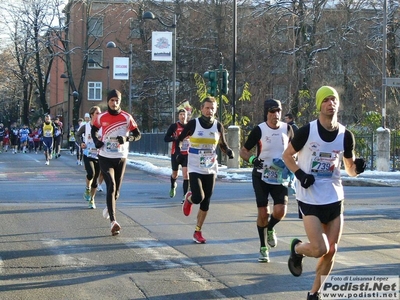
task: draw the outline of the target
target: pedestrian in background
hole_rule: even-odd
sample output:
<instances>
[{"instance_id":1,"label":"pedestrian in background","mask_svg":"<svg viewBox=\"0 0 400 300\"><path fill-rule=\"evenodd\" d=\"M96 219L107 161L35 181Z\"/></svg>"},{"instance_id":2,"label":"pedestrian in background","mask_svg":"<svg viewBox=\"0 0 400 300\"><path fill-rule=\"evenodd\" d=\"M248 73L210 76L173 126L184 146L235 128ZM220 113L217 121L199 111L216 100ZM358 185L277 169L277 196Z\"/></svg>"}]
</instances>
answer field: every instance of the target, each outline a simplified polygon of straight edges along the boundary
<instances>
[{"instance_id":1,"label":"pedestrian in background","mask_svg":"<svg viewBox=\"0 0 400 300\"><path fill-rule=\"evenodd\" d=\"M281 160L283 151L287 148L288 144L293 136L293 131L290 125L280 121L282 108L280 100L268 99L264 103L264 122L255 127L250 133L245 143L240 152L240 157L254 166L252 173L252 183L255 194L258 214L257 215L257 229L260 242L260 254L258 260L260 262L270 262L268 245L275 248L277 244L277 238L274 226L284 218L287 212L288 194L288 187L282 183L282 169L277 167L274 163L274 160ZM269 204L269 196L271 196L273 203L273 209L271 215ZM251 151L256 146L256 153L254 156Z\"/></svg>"},{"instance_id":2,"label":"pedestrian in background","mask_svg":"<svg viewBox=\"0 0 400 300\"><path fill-rule=\"evenodd\" d=\"M190 144L188 156L189 182L191 191L186 194L184 202L182 206L183 214L188 217L191 213L193 204L200 204L197 216L197 222L193 236L193 240L197 243L205 243L206 239L202 235L202 227L208 212L211 198L214 189L218 168L217 145L230 159L234 159L234 153L229 147L225 139L225 134L223 125L215 119L215 114L217 110L217 104L214 97L208 97L201 103L201 117L190 120L185 127L179 137L179 141L183 142L186 138L190 136Z\"/></svg>"},{"instance_id":3,"label":"pedestrian in background","mask_svg":"<svg viewBox=\"0 0 400 300\"><path fill-rule=\"evenodd\" d=\"M296 132L298 129L298 127L295 122L294 119L293 115L291 113L287 113L284 117L284 119L285 123L290 124L294 132Z\"/></svg>"},{"instance_id":4,"label":"pedestrian in background","mask_svg":"<svg viewBox=\"0 0 400 300\"><path fill-rule=\"evenodd\" d=\"M91 133L95 145L99 150L99 155L98 157L101 171L103 175L106 186L107 193L106 197L107 201L107 206L103 211L103 216L110 219L111 223L111 234L116 235L120 233L121 227L116 218L116 203L119 197L122 183L126 167L128 152L129 154L129 142L133 141L137 141L141 138L141 134L135 121L131 115L121 109L121 92L115 89L108 92L107 98L108 110L98 115L93 121ZM102 135L99 140L98 133L101 129Z\"/></svg>"},{"instance_id":5,"label":"pedestrian in background","mask_svg":"<svg viewBox=\"0 0 400 300\"><path fill-rule=\"evenodd\" d=\"M179 165L183 166L182 167L183 187L183 199L188 191L189 183L189 178L187 165L187 161L189 145L189 139L187 138L183 140L181 147L179 147L179 142L178 138L187 122L188 112L184 109L178 109L178 121L170 125L164 137L164 142L172 142L171 153L171 163L172 173L170 178L171 186L169 195L171 198L175 197L176 193Z\"/></svg>"},{"instance_id":6,"label":"pedestrian in background","mask_svg":"<svg viewBox=\"0 0 400 300\"><path fill-rule=\"evenodd\" d=\"M355 143L353 134L337 121L339 106L339 95L333 87L323 86L316 92L316 107L319 112L319 118L300 128L283 154L284 161L287 166L295 175L297 179L296 190L296 196L298 203L299 215L303 220L304 227L309 241L304 242L296 238L291 241L290 254L288 265L290 272L295 276L300 276L302 272L302 262L304 256L318 258L315 277L313 285L307 296L307 300L319 299L319 290L323 282L321 277L329 275L333 267L335 256L343 228L344 193L340 174L341 164L343 160L345 169L348 175L354 177L365 171L365 161L359 158L355 159L354 151ZM297 154L298 163L293 157Z\"/></svg>"}]
</instances>

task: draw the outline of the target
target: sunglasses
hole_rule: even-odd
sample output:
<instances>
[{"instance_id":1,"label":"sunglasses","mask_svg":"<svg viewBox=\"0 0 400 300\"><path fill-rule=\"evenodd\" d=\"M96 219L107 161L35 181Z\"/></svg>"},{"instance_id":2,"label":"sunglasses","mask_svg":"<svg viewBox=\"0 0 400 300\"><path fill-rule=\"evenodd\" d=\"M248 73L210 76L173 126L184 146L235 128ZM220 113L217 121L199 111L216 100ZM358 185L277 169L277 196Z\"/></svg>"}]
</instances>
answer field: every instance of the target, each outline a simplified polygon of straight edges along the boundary
<instances>
[{"instance_id":1,"label":"sunglasses","mask_svg":"<svg viewBox=\"0 0 400 300\"><path fill-rule=\"evenodd\" d=\"M279 108L271 108L267 111L270 113L274 113L279 112L282 110Z\"/></svg>"}]
</instances>

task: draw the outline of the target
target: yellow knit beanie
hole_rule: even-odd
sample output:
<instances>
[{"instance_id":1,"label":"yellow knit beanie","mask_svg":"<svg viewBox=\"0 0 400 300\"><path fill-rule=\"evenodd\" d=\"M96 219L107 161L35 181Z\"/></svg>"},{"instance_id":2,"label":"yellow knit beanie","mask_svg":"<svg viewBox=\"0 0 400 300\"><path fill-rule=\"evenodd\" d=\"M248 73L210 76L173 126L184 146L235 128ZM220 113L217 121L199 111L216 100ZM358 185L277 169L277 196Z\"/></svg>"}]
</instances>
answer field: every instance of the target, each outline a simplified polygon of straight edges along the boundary
<instances>
[{"instance_id":1,"label":"yellow knit beanie","mask_svg":"<svg viewBox=\"0 0 400 300\"><path fill-rule=\"evenodd\" d=\"M322 102L325 98L330 96L334 96L337 100L339 103L339 96L337 91L333 87L327 86L323 86L319 88L316 94L316 107L318 111L320 111Z\"/></svg>"}]
</instances>

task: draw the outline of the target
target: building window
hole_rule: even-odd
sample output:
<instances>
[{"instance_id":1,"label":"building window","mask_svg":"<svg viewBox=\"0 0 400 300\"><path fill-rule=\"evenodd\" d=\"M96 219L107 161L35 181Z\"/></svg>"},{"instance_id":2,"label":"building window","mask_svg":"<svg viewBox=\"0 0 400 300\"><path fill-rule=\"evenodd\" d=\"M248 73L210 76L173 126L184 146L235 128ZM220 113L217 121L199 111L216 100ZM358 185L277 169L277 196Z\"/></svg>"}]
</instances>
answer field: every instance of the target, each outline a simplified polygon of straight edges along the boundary
<instances>
[{"instance_id":1,"label":"building window","mask_svg":"<svg viewBox=\"0 0 400 300\"><path fill-rule=\"evenodd\" d=\"M89 50L88 55L88 61L92 60L97 63L88 63L88 68L95 69L101 69L101 67L103 59L103 51L101 50Z\"/></svg>"},{"instance_id":2,"label":"building window","mask_svg":"<svg viewBox=\"0 0 400 300\"><path fill-rule=\"evenodd\" d=\"M91 17L88 21L88 27L89 25L88 32L89 36L102 37L103 35L103 19L101 18L95 17Z\"/></svg>"},{"instance_id":3,"label":"building window","mask_svg":"<svg viewBox=\"0 0 400 300\"><path fill-rule=\"evenodd\" d=\"M130 37L136 39L140 39L141 37L140 27L140 23L139 20L135 19L131 19L130 26Z\"/></svg>"},{"instance_id":4,"label":"building window","mask_svg":"<svg viewBox=\"0 0 400 300\"><path fill-rule=\"evenodd\" d=\"M88 82L88 100L91 101L102 101L102 82Z\"/></svg>"}]
</instances>

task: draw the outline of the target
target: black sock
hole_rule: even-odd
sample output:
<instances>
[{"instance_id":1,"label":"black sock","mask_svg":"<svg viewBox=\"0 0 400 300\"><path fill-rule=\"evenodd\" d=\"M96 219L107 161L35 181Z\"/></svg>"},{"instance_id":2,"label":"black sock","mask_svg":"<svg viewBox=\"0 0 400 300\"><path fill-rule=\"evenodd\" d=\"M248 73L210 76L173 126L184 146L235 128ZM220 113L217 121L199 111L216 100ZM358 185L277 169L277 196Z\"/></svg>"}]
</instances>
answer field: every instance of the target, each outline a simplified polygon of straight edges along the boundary
<instances>
[{"instance_id":1,"label":"black sock","mask_svg":"<svg viewBox=\"0 0 400 300\"><path fill-rule=\"evenodd\" d=\"M171 183L171 188L174 188L175 182L176 184L176 179L174 179L171 175L170 179Z\"/></svg>"},{"instance_id":2,"label":"black sock","mask_svg":"<svg viewBox=\"0 0 400 300\"><path fill-rule=\"evenodd\" d=\"M183 192L185 196L188 190L189 184L189 180L187 179L186 178L183 182Z\"/></svg>"},{"instance_id":3,"label":"black sock","mask_svg":"<svg viewBox=\"0 0 400 300\"><path fill-rule=\"evenodd\" d=\"M267 230L270 231L271 231L276 224L280 222L281 221L275 218L274 217L272 214L268 223Z\"/></svg>"},{"instance_id":4,"label":"black sock","mask_svg":"<svg viewBox=\"0 0 400 300\"><path fill-rule=\"evenodd\" d=\"M260 247L266 247L265 240L265 228L267 227L261 227L257 225L257 228L260 240Z\"/></svg>"}]
</instances>

